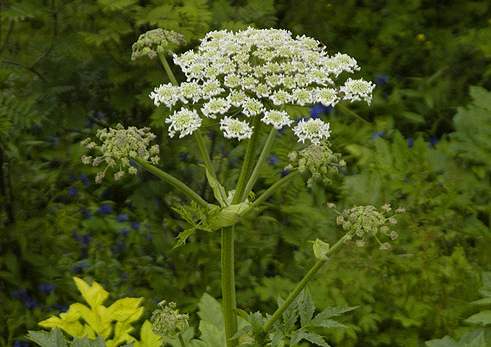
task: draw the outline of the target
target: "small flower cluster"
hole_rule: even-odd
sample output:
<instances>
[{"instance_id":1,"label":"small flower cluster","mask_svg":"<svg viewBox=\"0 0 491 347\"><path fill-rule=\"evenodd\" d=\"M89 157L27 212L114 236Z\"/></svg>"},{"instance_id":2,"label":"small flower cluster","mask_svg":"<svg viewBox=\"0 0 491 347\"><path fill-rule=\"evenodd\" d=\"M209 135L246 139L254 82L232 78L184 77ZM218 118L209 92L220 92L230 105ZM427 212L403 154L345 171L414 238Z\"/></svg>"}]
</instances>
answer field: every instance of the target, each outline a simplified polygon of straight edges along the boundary
<instances>
[{"instance_id":1,"label":"small flower cluster","mask_svg":"<svg viewBox=\"0 0 491 347\"><path fill-rule=\"evenodd\" d=\"M330 185L331 181L328 177L328 173L338 172L338 168L346 165L345 161L341 159L341 154L332 152L330 148L330 144L328 141L324 141L317 144L313 144L298 152L294 151L289 153L288 157L291 163L284 170L291 171L296 168L301 172L309 171L312 175L307 182L307 186L311 187L314 181L322 177L324 183Z\"/></svg>"},{"instance_id":2,"label":"small flower cluster","mask_svg":"<svg viewBox=\"0 0 491 347\"><path fill-rule=\"evenodd\" d=\"M291 32L285 30L249 28L243 31L231 32L225 30L208 33L196 51L188 51L178 56L174 54L174 61L186 75L187 81L178 86L170 84L164 84L154 89L150 96L156 106L163 104L171 109L178 108L165 122L170 123L169 136L179 132L181 137L189 135L201 126L201 118L215 119L223 116L220 127L226 137L241 139L249 138L252 133L249 123L252 116L263 115L261 121L278 129L291 125L292 121L287 113L281 108L285 105L298 105L303 106L317 104L331 107L343 99L351 101L363 99L369 103L374 86L370 81L348 79L342 87L335 86L334 80L343 72L353 73L360 70L355 59L340 53L333 56L328 55L323 44L316 40L305 36L292 37ZM308 140L315 144L329 136L329 125L318 119L314 122L301 122L293 129L301 142ZM192 110L190 104L195 104L196 110ZM226 113L233 114L234 119Z\"/></svg>"},{"instance_id":3,"label":"small flower cluster","mask_svg":"<svg viewBox=\"0 0 491 347\"><path fill-rule=\"evenodd\" d=\"M377 210L374 206L357 206L350 209L345 209L342 213L335 211L339 214L336 220L337 224L341 226L348 233L344 236L346 241L355 240L355 244L359 247L365 246L367 238L373 237L379 242L381 250L389 250L392 246L387 242L381 242L378 237L379 234L383 234L394 240L398 238L398 233L390 228L397 224L394 214L388 215L393 210L389 204L382 205L381 211ZM394 211L397 214L406 212L404 208L399 208ZM335 209L335 205L328 202L327 207Z\"/></svg>"},{"instance_id":4,"label":"small flower cluster","mask_svg":"<svg viewBox=\"0 0 491 347\"><path fill-rule=\"evenodd\" d=\"M172 338L184 332L189 326L188 320L189 318L188 314L179 314L179 310L176 309L176 304L173 302L169 302L166 306L166 301L164 300L158 304L159 309L153 311L152 315L150 319L152 326L152 331L156 334L162 337L170 337Z\"/></svg>"},{"instance_id":5,"label":"small flower cluster","mask_svg":"<svg viewBox=\"0 0 491 347\"><path fill-rule=\"evenodd\" d=\"M100 183L104 177L106 171L109 167L114 168L119 161L119 171L114 176L115 180L121 179L125 173L125 168L131 174L137 174L137 168L131 165L130 159L135 158L139 158L145 160L150 160L153 164L157 164L160 159L158 155L160 150L158 145L154 145L148 148L151 141L155 139L155 135L149 132L149 128L139 129L135 127L130 127L126 129L119 123L116 128L102 129L97 131L96 135L102 142L102 146L97 146L97 144L89 138L82 141L81 145L91 149L98 148L103 155L95 157L84 155L82 157L82 162L87 165L98 166L102 163L106 164L105 169L97 174L95 179L96 183Z\"/></svg>"},{"instance_id":6,"label":"small flower cluster","mask_svg":"<svg viewBox=\"0 0 491 347\"><path fill-rule=\"evenodd\" d=\"M147 55L151 60L157 57L158 53L172 53L173 50L182 45L186 44L186 41L182 35L175 32L161 29L153 29L139 36L138 40L132 45L132 54L131 59L134 60Z\"/></svg>"}]
</instances>

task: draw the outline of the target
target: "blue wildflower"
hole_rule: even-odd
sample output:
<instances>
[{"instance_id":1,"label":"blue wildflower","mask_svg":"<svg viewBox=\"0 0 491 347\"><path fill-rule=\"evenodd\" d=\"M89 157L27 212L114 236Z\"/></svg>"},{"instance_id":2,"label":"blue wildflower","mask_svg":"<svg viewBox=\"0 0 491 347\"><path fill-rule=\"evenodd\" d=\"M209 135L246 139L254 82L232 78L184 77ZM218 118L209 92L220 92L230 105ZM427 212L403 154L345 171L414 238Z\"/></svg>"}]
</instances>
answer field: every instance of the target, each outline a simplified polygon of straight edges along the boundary
<instances>
[{"instance_id":1,"label":"blue wildflower","mask_svg":"<svg viewBox=\"0 0 491 347\"><path fill-rule=\"evenodd\" d=\"M26 298L24 301L27 308L30 310L35 308L38 307L38 304L35 299L30 298Z\"/></svg>"},{"instance_id":2,"label":"blue wildflower","mask_svg":"<svg viewBox=\"0 0 491 347\"><path fill-rule=\"evenodd\" d=\"M93 214L89 211L86 210L85 213L86 218L92 218L93 216Z\"/></svg>"},{"instance_id":3,"label":"blue wildflower","mask_svg":"<svg viewBox=\"0 0 491 347\"><path fill-rule=\"evenodd\" d=\"M69 196L73 196L77 194L77 192L78 192L76 188L73 187L68 189L68 194Z\"/></svg>"},{"instance_id":4,"label":"blue wildflower","mask_svg":"<svg viewBox=\"0 0 491 347\"><path fill-rule=\"evenodd\" d=\"M117 215L116 220L119 222L124 222L128 221L128 215L129 214L121 213Z\"/></svg>"},{"instance_id":5,"label":"blue wildflower","mask_svg":"<svg viewBox=\"0 0 491 347\"><path fill-rule=\"evenodd\" d=\"M414 146L414 139L412 138L407 138L407 145L410 149L411 148Z\"/></svg>"},{"instance_id":6,"label":"blue wildflower","mask_svg":"<svg viewBox=\"0 0 491 347\"><path fill-rule=\"evenodd\" d=\"M27 295L27 291L24 289L19 289L14 291L13 291L10 293L12 297L25 300L28 296Z\"/></svg>"},{"instance_id":7,"label":"blue wildflower","mask_svg":"<svg viewBox=\"0 0 491 347\"><path fill-rule=\"evenodd\" d=\"M377 138L378 137L382 138L385 134L384 132L377 132L379 131L375 132L371 135L371 139L373 140Z\"/></svg>"},{"instance_id":8,"label":"blue wildflower","mask_svg":"<svg viewBox=\"0 0 491 347\"><path fill-rule=\"evenodd\" d=\"M267 162L273 165L275 165L279 160L277 156L276 155L272 155L267 158Z\"/></svg>"},{"instance_id":9,"label":"blue wildflower","mask_svg":"<svg viewBox=\"0 0 491 347\"><path fill-rule=\"evenodd\" d=\"M80 179L84 185L88 186L90 183L86 175L82 173L81 175L80 173Z\"/></svg>"},{"instance_id":10,"label":"blue wildflower","mask_svg":"<svg viewBox=\"0 0 491 347\"><path fill-rule=\"evenodd\" d=\"M130 230L128 228L124 228L120 230L120 234L121 236L125 236L129 234Z\"/></svg>"},{"instance_id":11,"label":"blue wildflower","mask_svg":"<svg viewBox=\"0 0 491 347\"><path fill-rule=\"evenodd\" d=\"M382 86L388 82L389 78L387 75L383 74L377 74L374 80L375 84Z\"/></svg>"},{"instance_id":12,"label":"blue wildflower","mask_svg":"<svg viewBox=\"0 0 491 347\"><path fill-rule=\"evenodd\" d=\"M76 273L81 273L84 269L88 268L89 264L87 259L86 261L85 259L74 264L74 265L72 268L72 270Z\"/></svg>"},{"instance_id":13,"label":"blue wildflower","mask_svg":"<svg viewBox=\"0 0 491 347\"><path fill-rule=\"evenodd\" d=\"M122 279L126 279L130 276L126 273L123 273L121 276Z\"/></svg>"},{"instance_id":14,"label":"blue wildflower","mask_svg":"<svg viewBox=\"0 0 491 347\"><path fill-rule=\"evenodd\" d=\"M132 222L131 224L130 222L130 226L135 230L139 230L140 228L140 223L136 222Z\"/></svg>"},{"instance_id":15,"label":"blue wildflower","mask_svg":"<svg viewBox=\"0 0 491 347\"><path fill-rule=\"evenodd\" d=\"M314 118L319 118L321 114L327 114L334 108L331 106L327 106L327 107L321 104L318 104L311 107L310 113L310 117L316 119Z\"/></svg>"},{"instance_id":16,"label":"blue wildflower","mask_svg":"<svg viewBox=\"0 0 491 347\"><path fill-rule=\"evenodd\" d=\"M281 173L282 177L286 176L291 173L289 172L291 171L286 170L282 170Z\"/></svg>"},{"instance_id":17,"label":"blue wildflower","mask_svg":"<svg viewBox=\"0 0 491 347\"><path fill-rule=\"evenodd\" d=\"M79 234L78 236L78 232L77 228L74 228L72 231L72 236L75 240L79 241L81 240Z\"/></svg>"},{"instance_id":18,"label":"blue wildflower","mask_svg":"<svg viewBox=\"0 0 491 347\"><path fill-rule=\"evenodd\" d=\"M55 288L55 284L51 283L47 283L43 284L40 284L39 286L39 290L46 293L46 294L50 294Z\"/></svg>"},{"instance_id":19,"label":"blue wildflower","mask_svg":"<svg viewBox=\"0 0 491 347\"><path fill-rule=\"evenodd\" d=\"M187 154L180 154L179 157L180 160L184 162L187 160Z\"/></svg>"},{"instance_id":20,"label":"blue wildflower","mask_svg":"<svg viewBox=\"0 0 491 347\"><path fill-rule=\"evenodd\" d=\"M90 233L86 233L81 236L81 240L82 246L86 247L87 246L89 245L91 241L91 237Z\"/></svg>"},{"instance_id":21,"label":"blue wildflower","mask_svg":"<svg viewBox=\"0 0 491 347\"><path fill-rule=\"evenodd\" d=\"M98 213L105 214L111 214L112 212L112 207L109 205L101 205L98 210Z\"/></svg>"},{"instance_id":22,"label":"blue wildflower","mask_svg":"<svg viewBox=\"0 0 491 347\"><path fill-rule=\"evenodd\" d=\"M430 145L430 147L434 147L438 142L438 139L434 137L431 137L429 141Z\"/></svg>"}]
</instances>

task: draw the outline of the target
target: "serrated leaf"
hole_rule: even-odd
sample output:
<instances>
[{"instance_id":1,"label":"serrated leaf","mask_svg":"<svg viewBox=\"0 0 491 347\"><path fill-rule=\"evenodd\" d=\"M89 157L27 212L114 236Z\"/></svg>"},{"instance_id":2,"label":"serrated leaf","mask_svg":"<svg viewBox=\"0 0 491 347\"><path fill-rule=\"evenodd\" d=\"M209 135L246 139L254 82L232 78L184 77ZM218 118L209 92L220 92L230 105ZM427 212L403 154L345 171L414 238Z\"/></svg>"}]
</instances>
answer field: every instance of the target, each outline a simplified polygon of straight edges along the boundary
<instances>
[{"instance_id":1,"label":"serrated leaf","mask_svg":"<svg viewBox=\"0 0 491 347\"><path fill-rule=\"evenodd\" d=\"M309 325L314 326L328 328L347 328L349 327L345 325L336 321L328 319L324 319L326 320L322 320L315 323L310 322L312 323Z\"/></svg>"},{"instance_id":2,"label":"serrated leaf","mask_svg":"<svg viewBox=\"0 0 491 347\"><path fill-rule=\"evenodd\" d=\"M470 86L469 91L469 93L472 97L474 99L473 102L475 105L481 108L488 109L486 110L491 111L491 92L486 90L485 88L478 86Z\"/></svg>"},{"instance_id":3,"label":"serrated leaf","mask_svg":"<svg viewBox=\"0 0 491 347\"><path fill-rule=\"evenodd\" d=\"M106 310L104 320L109 320L109 319L123 322L124 321L130 323L139 319L143 313L144 308L139 306L143 302L143 298L132 298L126 297L116 301L110 306Z\"/></svg>"},{"instance_id":4,"label":"serrated leaf","mask_svg":"<svg viewBox=\"0 0 491 347\"><path fill-rule=\"evenodd\" d=\"M89 339L87 335L82 338L80 338L74 337L74 338L71 344L71 347L106 347L106 345L102 336L98 336L95 340L91 339Z\"/></svg>"},{"instance_id":5,"label":"serrated leaf","mask_svg":"<svg viewBox=\"0 0 491 347\"><path fill-rule=\"evenodd\" d=\"M313 302L309 291L306 287L301 294L302 298L302 299L298 301L298 309L300 317L301 325L302 326L308 325L311 321L314 313L315 311L315 307Z\"/></svg>"},{"instance_id":6,"label":"serrated leaf","mask_svg":"<svg viewBox=\"0 0 491 347\"><path fill-rule=\"evenodd\" d=\"M145 320L141 328L140 335L140 340L139 342L135 342L135 347L157 347L161 346L163 341L162 337L155 334L152 330L152 326L150 322L151 321Z\"/></svg>"},{"instance_id":7,"label":"serrated leaf","mask_svg":"<svg viewBox=\"0 0 491 347\"><path fill-rule=\"evenodd\" d=\"M297 320L299 316L298 309L298 296L297 296L283 313L282 318L283 316L283 325L285 333L287 333L293 329Z\"/></svg>"},{"instance_id":8,"label":"serrated leaf","mask_svg":"<svg viewBox=\"0 0 491 347\"><path fill-rule=\"evenodd\" d=\"M77 287L82 295L86 301L92 308L96 308L101 305L107 298L109 294L101 285L94 281L91 287L86 282L79 278L73 277Z\"/></svg>"},{"instance_id":9,"label":"serrated leaf","mask_svg":"<svg viewBox=\"0 0 491 347\"><path fill-rule=\"evenodd\" d=\"M177 241L174 247L172 248L174 249L179 247L186 243L187 239L196 231L196 228L194 226L193 228L187 229L179 233L177 237L176 238Z\"/></svg>"},{"instance_id":10,"label":"serrated leaf","mask_svg":"<svg viewBox=\"0 0 491 347\"><path fill-rule=\"evenodd\" d=\"M301 329L292 333L292 335L290 343L290 347L294 347L295 346L302 340L306 340L315 344L319 346L326 347L330 347L330 345L325 342L321 335Z\"/></svg>"},{"instance_id":11,"label":"serrated leaf","mask_svg":"<svg viewBox=\"0 0 491 347\"><path fill-rule=\"evenodd\" d=\"M59 328L56 328L50 333L43 331L35 332L37 331L29 331L27 337L29 339L38 344L42 347L67 347L67 345L63 335Z\"/></svg>"},{"instance_id":12,"label":"serrated leaf","mask_svg":"<svg viewBox=\"0 0 491 347\"><path fill-rule=\"evenodd\" d=\"M311 323L316 325L318 321L319 322L326 319L327 318L338 316L343 313L351 311L357 308L358 307L328 307L321 312L315 316Z\"/></svg>"},{"instance_id":13,"label":"serrated leaf","mask_svg":"<svg viewBox=\"0 0 491 347\"><path fill-rule=\"evenodd\" d=\"M486 325L491 324L491 310L485 310L471 316L464 321L467 322L465 323Z\"/></svg>"}]
</instances>

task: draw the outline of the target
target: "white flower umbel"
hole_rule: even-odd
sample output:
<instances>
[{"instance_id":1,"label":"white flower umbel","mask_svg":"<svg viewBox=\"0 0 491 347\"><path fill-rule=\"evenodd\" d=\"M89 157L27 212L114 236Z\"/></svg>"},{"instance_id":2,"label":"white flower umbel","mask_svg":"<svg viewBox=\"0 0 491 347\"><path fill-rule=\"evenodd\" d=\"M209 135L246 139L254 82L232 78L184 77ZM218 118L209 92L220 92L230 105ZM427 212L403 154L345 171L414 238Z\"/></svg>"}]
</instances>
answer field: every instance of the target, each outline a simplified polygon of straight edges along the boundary
<instances>
[{"instance_id":1,"label":"white flower umbel","mask_svg":"<svg viewBox=\"0 0 491 347\"><path fill-rule=\"evenodd\" d=\"M247 99L247 100L243 102L243 113L247 116L249 117L257 115L263 113L265 109L263 105L260 101L250 98Z\"/></svg>"},{"instance_id":2,"label":"white flower umbel","mask_svg":"<svg viewBox=\"0 0 491 347\"><path fill-rule=\"evenodd\" d=\"M360 79L356 80L351 80L353 79L349 78L345 83L346 84L339 89L345 94L342 99L353 101L357 100L359 101L362 97L369 105L372 97L372 92L376 85L371 82Z\"/></svg>"},{"instance_id":3,"label":"white flower umbel","mask_svg":"<svg viewBox=\"0 0 491 347\"><path fill-rule=\"evenodd\" d=\"M239 140L250 138L252 134L253 127L249 126L247 122L225 116L220 122L220 130L222 130L226 138L236 138Z\"/></svg>"},{"instance_id":4,"label":"white flower umbel","mask_svg":"<svg viewBox=\"0 0 491 347\"><path fill-rule=\"evenodd\" d=\"M267 111L266 110L264 117L260 120L262 121L266 124L272 124L276 129L280 129L286 125L287 126L288 126L293 122L285 111L271 110Z\"/></svg>"},{"instance_id":5,"label":"white flower umbel","mask_svg":"<svg viewBox=\"0 0 491 347\"><path fill-rule=\"evenodd\" d=\"M154 101L154 105L158 106L162 103L166 105L167 107L172 108L181 97L180 88L172 85L171 82L167 84L163 84L153 90L155 91L149 95Z\"/></svg>"},{"instance_id":6,"label":"white flower umbel","mask_svg":"<svg viewBox=\"0 0 491 347\"><path fill-rule=\"evenodd\" d=\"M308 139L314 144L319 144L320 140L329 138L330 134L329 123L326 123L319 119L310 119L306 121L302 118L297 125L293 129L294 134L300 139L297 141L304 143Z\"/></svg>"},{"instance_id":7,"label":"white flower umbel","mask_svg":"<svg viewBox=\"0 0 491 347\"><path fill-rule=\"evenodd\" d=\"M323 105L327 107L330 106L335 106L339 99L335 90L331 88L321 88L323 89L318 89L315 91L316 95L316 99Z\"/></svg>"},{"instance_id":8,"label":"white flower umbel","mask_svg":"<svg viewBox=\"0 0 491 347\"><path fill-rule=\"evenodd\" d=\"M213 119L215 119L217 114L223 114L228 111L228 110L231 106L230 102L227 99L223 98L213 98L208 102L201 108L201 112L207 117Z\"/></svg>"},{"instance_id":9,"label":"white flower umbel","mask_svg":"<svg viewBox=\"0 0 491 347\"><path fill-rule=\"evenodd\" d=\"M169 130L168 128L170 138L174 137L175 133L178 132L180 133L179 138L192 134L196 130L201 126L202 121L195 110L191 110L183 108L181 110L175 111L173 115L169 116L165 121L165 123L170 123Z\"/></svg>"},{"instance_id":10,"label":"white flower umbel","mask_svg":"<svg viewBox=\"0 0 491 347\"><path fill-rule=\"evenodd\" d=\"M202 40L197 50L184 53L174 57L174 61L184 72L187 80L176 90L168 86L163 86L150 95L157 106L162 103L177 110L185 104L187 108L201 109L205 116L216 118L242 113L249 117L260 115L269 110L284 106L292 105L309 106L321 103L327 106L333 106L342 98L350 100L370 100L372 91L371 84L363 80L370 88L361 89L361 84L347 84L341 88L334 81L342 73L353 73L359 70L356 60L345 54L338 53L330 57L324 45L317 40L304 36L293 37L289 31L276 29L249 29L233 32L225 30L209 32ZM227 99L228 105L223 102L210 102L214 98L218 100ZM210 100L209 104L201 105L202 100ZM191 103L198 104L192 107Z\"/></svg>"}]
</instances>

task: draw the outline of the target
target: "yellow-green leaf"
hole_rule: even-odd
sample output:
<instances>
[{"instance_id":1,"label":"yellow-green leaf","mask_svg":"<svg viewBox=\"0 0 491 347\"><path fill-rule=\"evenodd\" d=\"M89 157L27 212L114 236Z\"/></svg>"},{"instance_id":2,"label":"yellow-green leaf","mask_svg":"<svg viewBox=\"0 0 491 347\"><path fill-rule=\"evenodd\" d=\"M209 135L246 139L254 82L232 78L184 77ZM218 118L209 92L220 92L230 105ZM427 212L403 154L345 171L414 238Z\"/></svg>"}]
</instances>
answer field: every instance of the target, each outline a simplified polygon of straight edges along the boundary
<instances>
[{"instance_id":1,"label":"yellow-green leaf","mask_svg":"<svg viewBox=\"0 0 491 347\"><path fill-rule=\"evenodd\" d=\"M143 324L141 328L140 337L141 341L136 341L134 347L161 347L163 338L153 333L151 324L147 319Z\"/></svg>"},{"instance_id":2,"label":"yellow-green leaf","mask_svg":"<svg viewBox=\"0 0 491 347\"><path fill-rule=\"evenodd\" d=\"M101 285L94 281L91 287L86 282L79 278L73 277L77 287L86 301L92 308L96 308L101 305L107 298L109 294Z\"/></svg>"}]
</instances>

